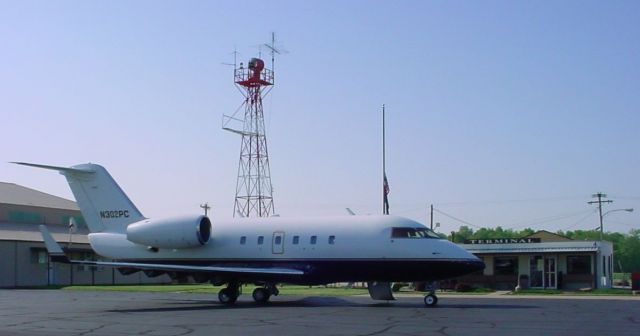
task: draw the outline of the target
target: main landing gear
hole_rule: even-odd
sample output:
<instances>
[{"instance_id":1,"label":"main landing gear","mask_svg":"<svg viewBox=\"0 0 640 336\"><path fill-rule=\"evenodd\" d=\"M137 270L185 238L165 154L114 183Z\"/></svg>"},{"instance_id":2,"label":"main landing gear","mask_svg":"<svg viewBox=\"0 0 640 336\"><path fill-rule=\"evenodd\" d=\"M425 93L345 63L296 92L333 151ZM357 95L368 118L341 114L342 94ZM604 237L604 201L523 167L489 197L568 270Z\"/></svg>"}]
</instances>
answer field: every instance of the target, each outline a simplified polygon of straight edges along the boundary
<instances>
[{"instance_id":1,"label":"main landing gear","mask_svg":"<svg viewBox=\"0 0 640 336\"><path fill-rule=\"evenodd\" d=\"M231 305L234 304L237 300L237 299L240 294L240 287L238 283L229 283L227 287L220 290L218 294L218 298L221 304Z\"/></svg>"},{"instance_id":2,"label":"main landing gear","mask_svg":"<svg viewBox=\"0 0 640 336\"><path fill-rule=\"evenodd\" d=\"M240 284L236 283L230 283L227 287L219 291L218 297L219 301L223 304L230 305L234 304L237 300L240 293ZM263 287L259 287L255 288L252 294L254 301L260 304L267 303L272 295L278 296L279 291L275 285L271 284L268 284Z\"/></svg>"},{"instance_id":3,"label":"main landing gear","mask_svg":"<svg viewBox=\"0 0 640 336\"><path fill-rule=\"evenodd\" d=\"M279 293L279 291L275 285L269 284L264 287L259 287L255 288L252 294L252 296L255 302L263 304L269 301L270 297L273 295L277 296Z\"/></svg>"}]
</instances>

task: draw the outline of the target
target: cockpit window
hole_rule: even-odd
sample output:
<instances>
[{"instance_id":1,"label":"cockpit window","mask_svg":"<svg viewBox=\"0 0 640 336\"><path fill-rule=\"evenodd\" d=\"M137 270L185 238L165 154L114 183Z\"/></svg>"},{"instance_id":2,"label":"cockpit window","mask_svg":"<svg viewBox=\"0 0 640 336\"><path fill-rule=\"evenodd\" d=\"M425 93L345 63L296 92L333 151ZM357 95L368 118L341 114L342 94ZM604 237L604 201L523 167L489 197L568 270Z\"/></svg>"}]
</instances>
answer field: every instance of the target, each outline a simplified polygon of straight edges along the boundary
<instances>
[{"instance_id":1,"label":"cockpit window","mask_svg":"<svg viewBox=\"0 0 640 336\"><path fill-rule=\"evenodd\" d=\"M441 239L441 237L431 230L426 228L415 228L399 227L395 227L397 228L392 228L392 232L391 237L394 238L411 238L418 239L422 238Z\"/></svg>"}]
</instances>

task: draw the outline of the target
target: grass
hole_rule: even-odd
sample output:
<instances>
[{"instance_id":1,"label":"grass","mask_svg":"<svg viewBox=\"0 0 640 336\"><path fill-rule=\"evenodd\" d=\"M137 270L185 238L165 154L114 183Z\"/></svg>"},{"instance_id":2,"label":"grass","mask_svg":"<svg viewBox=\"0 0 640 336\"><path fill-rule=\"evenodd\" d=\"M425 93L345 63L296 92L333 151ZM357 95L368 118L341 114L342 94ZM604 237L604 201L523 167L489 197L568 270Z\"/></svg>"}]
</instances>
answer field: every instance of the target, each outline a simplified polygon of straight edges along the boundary
<instances>
[{"instance_id":1,"label":"grass","mask_svg":"<svg viewBox=\"0 0 640 336\"><path fill-rule=\"evenodd\" d=\"M217 294L224 286L199 285L195 284L193 285L132 285L78 286L67 286L62 288L63 290L86 291L107 291L130 292L160 292L183 293L194 293ZM341 296L362 295L368 293L366 289L356 288L329 287L317 286L285 286L278 286L281 295L318 296ZM256 286L242 286L243 293L251 293Z\"/></svg>"},{"instance_id":2,"label":"grass","mask_svg":"<svg viewBox=\"0 0 640 336\"><path fill-rule=\"evenodd\" d=\"M107 291L130 292L156 292L216 294L225 286L216 286L197 284L189 284L181 285L165 284L163 285L94 285L58 286L52 287L55 289L78 291ZM368 295L367 288L357 288L335 287L315 286L279 285L280 295L315 296L339 296ZM477 288L467 292L442 292L448 294L474 294L481 295L494 292L494 290L485 288ZM244 285L242 288L243 293L251 293L256 286L250 285ZM424 295L426 292L418 292L410 290L401 290L398 294L415 294Z\"/></svg>"},{"instance_id":3,"label":"grass","mask_svg":"<svg viewBox=\"0 0 640 336\"><path fill-rule=\"evenodd\" d=\"M614 271L613 275L613 279L616 280L629 280L631 277L631 273L615 273Z\"/></svg>"},{"instance_id":4,"label":"grass","mask_svg":"<svg viewBox=\"0 0 640 336\"><path fill-rule=\"evenodd\" d=\"M549 289L533 289L523 290L516 292L510 293L513 295L576 295L587 296L610 295L632 295L632 291L628 289L617 289L598 289L587 291L568 291Z\"/></svg>"},{"instance_id":5,"label":"grass","mask_svg":"<svg viewBox=\"0 0 640 336\"><path fill-rule=\"evenodd\" d=\"M39 289L57 289L73 291L104 291L127 292L154 292L211 294L216 295L225 286L214 286L202 284L161 284L159 285L96 285L56 286L36 287ZM316 286L282 285L278 286L281 295L310 296L341 296L368 295L367 289L363 288L330 287ZM610 295L619 296L631 296L633 292L629 289L622 289L614 288L612 289L599 289L588 291L568 291L549 289L528 289L510 293L510 295L519 295L523 296L532 295L565 295L598 296ZM465 292L455 292L451 291L443 292L437 291L437 294L454 295L483 295L495 292L494 290L486 288L476 288L471 291ZM243 285L242 292L246 294L250 294L256 286L250 285ZM424 295L424 292L417 292L409 290L401 290L398 294L409 294Z\"/></svg>"}]
</instances>

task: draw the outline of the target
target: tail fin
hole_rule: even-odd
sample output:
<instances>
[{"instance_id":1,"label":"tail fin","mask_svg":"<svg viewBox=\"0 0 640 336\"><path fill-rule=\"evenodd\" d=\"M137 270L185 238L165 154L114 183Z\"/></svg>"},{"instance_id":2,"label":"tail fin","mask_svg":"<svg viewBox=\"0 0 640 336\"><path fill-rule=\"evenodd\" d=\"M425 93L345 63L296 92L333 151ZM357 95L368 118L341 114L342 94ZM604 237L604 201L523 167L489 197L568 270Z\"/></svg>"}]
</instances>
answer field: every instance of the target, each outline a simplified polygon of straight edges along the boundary
<instances>
[{"instance_id":1,"label":"tail fin","mask_svg":"<svg viewBox=\"0 0 640 336\"><path fill-rule=\"evenodd\" d=\"M114 232L125 233L127 225L145 219L145 218L118 185L105 168L96 164L82 164L67 168L19 162L13 162L17 164L58 171L65 176L82 214L91 232Z\"/></svg>"}]
</instances>

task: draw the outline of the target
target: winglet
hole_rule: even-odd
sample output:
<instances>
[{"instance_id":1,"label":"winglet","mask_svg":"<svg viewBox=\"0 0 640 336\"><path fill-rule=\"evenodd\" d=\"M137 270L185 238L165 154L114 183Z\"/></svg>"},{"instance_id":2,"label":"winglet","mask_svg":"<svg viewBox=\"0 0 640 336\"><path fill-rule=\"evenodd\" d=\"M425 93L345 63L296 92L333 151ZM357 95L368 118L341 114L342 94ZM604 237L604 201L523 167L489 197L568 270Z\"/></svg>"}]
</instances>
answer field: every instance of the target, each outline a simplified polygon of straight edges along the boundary
<instances>
[{"instance_id":1,"label":"winglet","mask_svg":"<svg viewBox=\"0 0 640 336\"><path fill-rule=\"evenodd\" d=\"M48 253L51 257L52 261L68 263L69 260L60 247L56 242L45 225L39 225L39 229L42 235Z\"/></svg>"}]
</instances>

